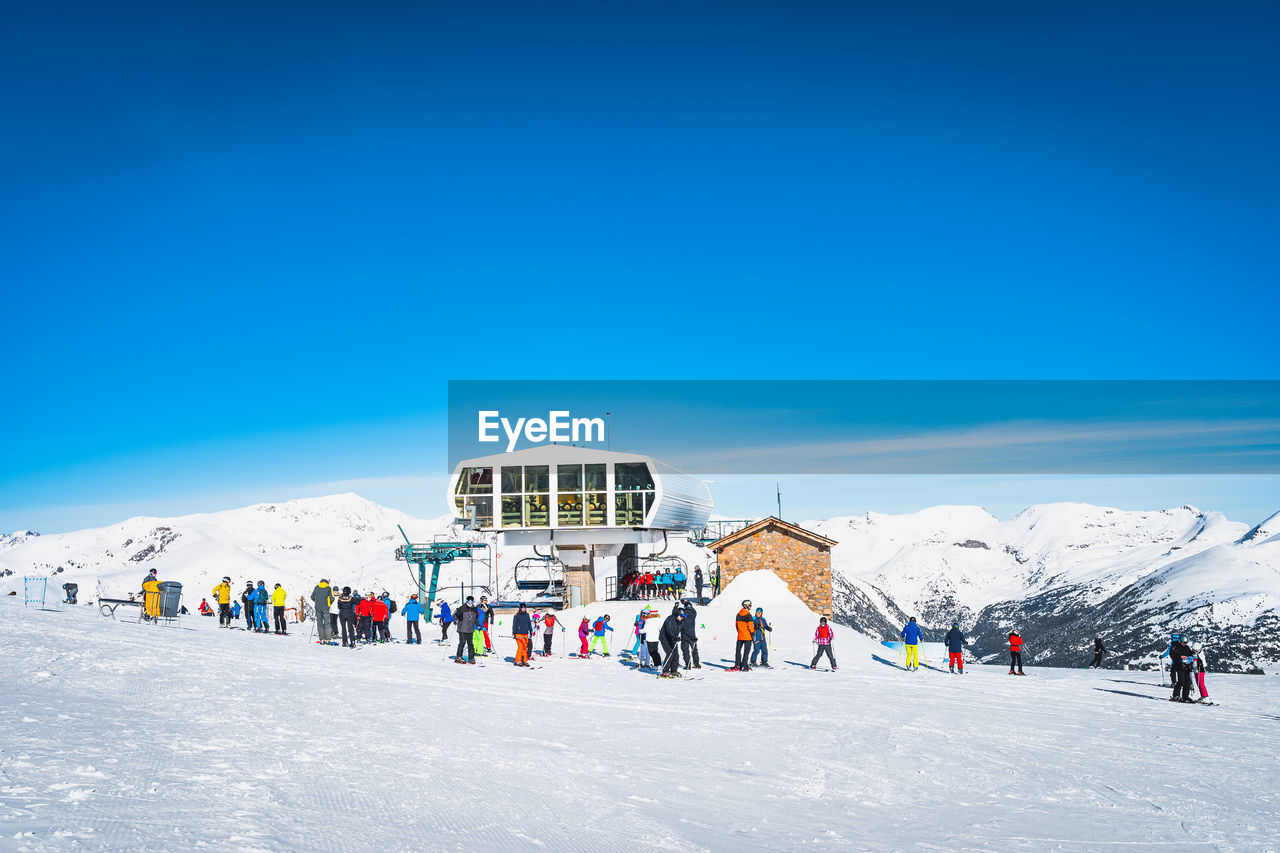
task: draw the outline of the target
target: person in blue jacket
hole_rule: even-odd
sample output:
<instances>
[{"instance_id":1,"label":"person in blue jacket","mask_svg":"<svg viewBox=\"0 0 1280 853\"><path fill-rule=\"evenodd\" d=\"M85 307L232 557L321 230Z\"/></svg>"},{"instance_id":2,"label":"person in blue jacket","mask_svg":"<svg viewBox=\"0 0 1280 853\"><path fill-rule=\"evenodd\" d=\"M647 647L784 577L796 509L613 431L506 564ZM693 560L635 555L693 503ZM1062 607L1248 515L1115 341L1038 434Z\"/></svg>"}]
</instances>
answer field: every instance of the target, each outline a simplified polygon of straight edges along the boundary
<instances>
[{"instance_id":1,"label":"person in blue jacket","mask_svg":"<svg viewBox=\"0 0 1280 853\"><path fill-rule=\"evenodd\" d=\"M899 636L903 639L906 653L906 669L916 671L919 667L918 656L919 644L922 638L922 632L916 622L915 617L911 617Z\"/></svg>"},{"instance_id":2,"label":"person in blue jacket","mask_svg":"<svg viewBox=\"0 0 1280 853\"><path fill-rule=\"evenodd\" d=\"M597 643L603 646L603 656L610 656L607 639L605 632L611 632L614 630L609 624L610 615L606 614L593 622L593 635L590 646L589 654L594 653Z\"/></svg>"},{"instance_id":3,"label":"person in blue jacket","mask_svg":"<svg viewBox=\"0 0 1280 853\"><path fill-rule=\"evenodd\" d=\"M673 579L676 592L681 595L683 594L687 581L687 576L682 568L677 568Z\"/></svg>"},{"instance_id":4,"label":"person in blue jacket","mask_svg":"<svg viewBox=\"0 0 1280 853\"><path fill-rule=\"evenodd\" d=\"M771 631L771 626L765 618L761 607L756 607L754 617L753 644L749 664L753 667L757 665L757 656L762 660L759 665L765 668L771 668L768 662L768 637L765 632Z\"/></svg>"},{"instance_id":5,"label":"person in blue jacket","mask_svg":"<svg viewBox=\"0 0 1280 853\"><path fill-rule=\"evenodd\" d=\"M477 615L476 628L472 635L473 649L476 656L483 656L486 654L484 638L487 630L487 615L484 597L482 596L481 602L477 609Z\"/></svg>"},{"instance_id":6,"label":"person in blue jacket","mask_svg":"<svg viewBox=\"0 0 1280 853\"><path fill-rule=\"evenodd\" d=\"M267 622L267 609L270 598L270 595L266 589L264 581L259 581L254 592L255 614L256 631L262 633L268 633Z\"/></svg>"},{"instance_id":7,"label":"person in blue jacket","mask_svg":"<svg viewBox=\"0 0 1280 853\"><path fill-rule=\"evenodd\" d=\"M419 626L419 621L424 611L415 593L405 605L401 612L406 620L407 643L414 644L416 639L416 644L421 645L421 634Z\"/></svg>"},{"instance_id":8,"label":"person in blue jacket","mask_svg":"<svg viewBox=\"0 0 1280 853\"><path fill-rule=\"evenodd\" d=\"M447 642L447 636L449 627L453 621L453 616L449 604L442 599L439 602L439 617L442 631L441 642Z\"/></svg>"},{"instance_id":9,"label":"person in blue jacket","mask_svg":"<svg viewBox=\"0 0 1280 853\"><path fill-rule=\"evenodd\" d=\"M232 603L232 613L234 619L238 619L240 615L241 611L241 607L240 602L237 600Z\"/></svg>"},{"instance_id":10,"label":"person in blue jacket","mask_svg":"<svg viewBox=\"0 0 1280 853\"><path fill-rule=\"evenodd\" d=\"M968 643L959 627L958 622L953 622L951 628L945 636L944 641L948 651L950 672L964 674L962 650Z\"/></svg>"}]
</instances>

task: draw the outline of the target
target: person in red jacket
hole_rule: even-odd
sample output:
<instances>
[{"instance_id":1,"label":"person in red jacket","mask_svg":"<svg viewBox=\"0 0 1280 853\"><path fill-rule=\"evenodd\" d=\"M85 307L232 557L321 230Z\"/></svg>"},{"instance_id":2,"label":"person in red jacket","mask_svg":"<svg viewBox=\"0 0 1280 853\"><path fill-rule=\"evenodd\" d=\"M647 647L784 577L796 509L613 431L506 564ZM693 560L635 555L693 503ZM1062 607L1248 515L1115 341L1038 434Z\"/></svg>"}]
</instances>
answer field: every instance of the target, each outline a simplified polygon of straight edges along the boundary
<instances>
[{"instance_id":1,"label":"person in red jacket","mask_svg":"<svg viewBox=\"0 0 1280 853\"><path fill-rule=\"evenodd\" d=\"M357 640L368 642L370 638L373 604L373 599L371 595L360 599L356 605L354 611L357 617Z\"/></svg>"},{"instance_id":2,"label":"person in red jacket","mask_svg":"<svg viewBox=\"0 0 1280 853\"><path fill-rule=\"evenodd\" d=\"M1025 675L1022 669L1022 651L1023 641L1018 632L1014 631L1009 634L1009 641L1011 658L1009 674L1014 675Z\"/></svg>"},{"instance_id":3,"label":"person in red jacket","mask_svg":"<svg viewBox=\"0 0 1280 853\"><path fill-rule=\"evenodd\" d=\"M379 642L389 642L390 638L388 625L389 617L389 606L383 601L375 597L370 597L370 612L373 631L373 639Z\"/></svg>"}]
</instances>

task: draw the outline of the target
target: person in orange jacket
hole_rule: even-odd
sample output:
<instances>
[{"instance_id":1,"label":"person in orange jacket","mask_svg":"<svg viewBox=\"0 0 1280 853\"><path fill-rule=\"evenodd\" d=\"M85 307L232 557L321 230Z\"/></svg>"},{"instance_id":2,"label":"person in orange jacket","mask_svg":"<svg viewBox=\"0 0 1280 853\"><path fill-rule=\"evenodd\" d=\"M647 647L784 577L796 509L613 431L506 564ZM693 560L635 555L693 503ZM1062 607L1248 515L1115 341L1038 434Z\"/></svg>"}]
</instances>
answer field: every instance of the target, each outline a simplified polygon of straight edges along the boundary
<instances>
[{"instance_id":1,"label":"person in orange jacket","mask_svg":"<svg viewBox=\"0 0 1280 853\"><path fill-rule=\"evenodd\" d=\"M744 600L735 620L737 641L735 655L735 666L727 671L750 671L749 660L755 630L754 619L751 613L751 600Z\"/></svg>"}]
</instances>

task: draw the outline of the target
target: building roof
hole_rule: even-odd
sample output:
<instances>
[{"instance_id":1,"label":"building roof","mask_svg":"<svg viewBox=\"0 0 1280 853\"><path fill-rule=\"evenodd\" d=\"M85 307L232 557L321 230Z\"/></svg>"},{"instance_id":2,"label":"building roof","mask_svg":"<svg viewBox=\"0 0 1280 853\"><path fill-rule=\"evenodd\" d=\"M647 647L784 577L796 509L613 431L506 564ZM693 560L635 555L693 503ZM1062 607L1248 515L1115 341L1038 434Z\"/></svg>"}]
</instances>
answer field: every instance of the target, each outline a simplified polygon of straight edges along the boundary
<instances>
[{"instance_id":1,"label":"building roof","mask_svg":"<svg viewBox=\"0 0 1280 853\"><path fill-rule=\"evenodd\" d=\"M809 543L821 549L829 549L838 543L819 534L770 516L712 543L707 547L717 554L724 548L762 532L770 527L778 529L801 540Z\"/></svg>"}]
</instances>

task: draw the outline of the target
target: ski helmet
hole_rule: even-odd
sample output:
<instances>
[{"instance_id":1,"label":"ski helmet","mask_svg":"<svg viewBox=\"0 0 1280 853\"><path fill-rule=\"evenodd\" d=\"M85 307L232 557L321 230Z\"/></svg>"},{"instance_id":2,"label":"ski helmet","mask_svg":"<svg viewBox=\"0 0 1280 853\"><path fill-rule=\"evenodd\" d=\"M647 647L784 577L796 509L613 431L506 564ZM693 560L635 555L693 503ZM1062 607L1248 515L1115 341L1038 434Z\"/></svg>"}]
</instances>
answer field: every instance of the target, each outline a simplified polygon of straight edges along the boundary
<instances>
[{"instance_id":1,"label":"ski helmet","mask_svg":"<svg viewBox=\"0 0 1280 853\"><path fill-rule=\"evenodd\" d=\"M1179 640L1181 639L1179 634L1175 632L1171 636L1171 640Z\"/></svg>"},{"instance_id":2,"label":"ski helmet","mask_svg":"<svg viewBox=\"0 0 1280 853\"><path fill-rule=\"evenodd\" d=\"M912 623L916 622L916 618L913 616L909 618L909 622L913 622Z\"/></svg>"},{"instance_id":3,"label":"ski helmet","mask_svg":"<svg viewBox=\"0 0 1280 853\"><path fill-rule=\"evenodd\" d=\"M756 607L755 610L756 613L761 613L763 612L763 608L761 607Z\"/></svg>"},{"instance_id":4,"label":"ski helmet","mask_svg":"<svg viewBox=\"0 0 1280 853\"><path fill-rule=\"evenodd\" d=\"M748 608L751 606L752 602L748 599L749 600L743 600L741 604L742 608Z\"/></svg>"},{"instance_id":5,"label":"ski helmet","mask_svg":"<svg viewBox=\"0 0 1280 853\"><path fill-rule=\"evenodd\" d=\"M825 624L827 623L827 619L824 615L824 617L820 617L820 624Z\"/></svg>"},{"instance_id":6,"label":"ski helmet","mask_svg":"<svg viewBox=\"0 0 1280 853\"><path fill-rule=\"evenodd\" d=\"M342 593L348 595L351 593L351 587L347 587L343 586Z\"/></svg>"},{"instance_id":7,"label":"ski helmet","mask_svg":"<svg viewBox=\"0 0 1280 853\"><path fill-rule=\"evenodd\" d=\"M228 577L223 577L222 580L225 583L230 583L231 579Z\"/></svg>"},{"instance_id":8,"label":"ski helmet","mask_svg":"<svg viewBox=\"0 0 1280 853\"><path fill-rule=\"evenodd\" d=\"M953 628L958 628L958 622L953 622L952 625Z\"/></svg>"},{"instance_id":9,"label":"ski helmet","mask_svg":"<svg viewBox=\"0 0 1280 853\"><path fill-rule=\"evenodd\" d=\"M525 610L526 606L524 602L520 602L518 606L519 611L520 610Z\"/></svg>"}]
</instances>

